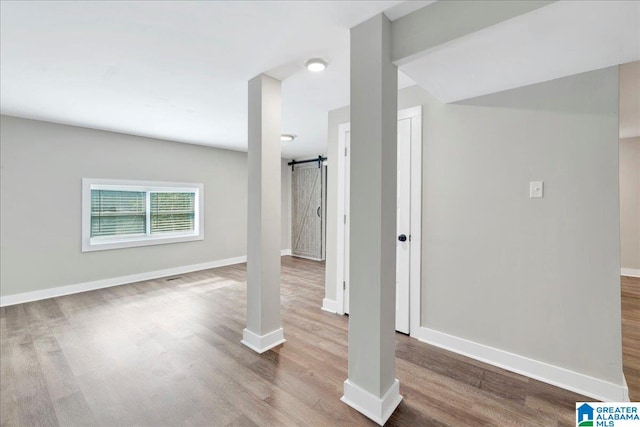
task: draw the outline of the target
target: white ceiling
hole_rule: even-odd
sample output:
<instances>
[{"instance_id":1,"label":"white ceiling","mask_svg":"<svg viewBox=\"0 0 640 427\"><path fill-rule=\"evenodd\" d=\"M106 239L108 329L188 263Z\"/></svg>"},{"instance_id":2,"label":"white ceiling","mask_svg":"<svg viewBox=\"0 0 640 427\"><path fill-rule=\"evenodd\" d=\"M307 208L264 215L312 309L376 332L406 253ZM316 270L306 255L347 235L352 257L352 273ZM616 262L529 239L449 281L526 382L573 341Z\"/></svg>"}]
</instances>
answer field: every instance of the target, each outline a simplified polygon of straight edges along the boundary
<instances>
[{"instance_id":1,"label":"white ceiling","mask_svg":"<svg viewBox=\"0 0 640 427\"><path fill-rule=\"evenodd\" d=\"M570 0L557 2L437 47L425 53L423 57L399 68L440 101L448 103L509 89L633 61L640 59L640 1L588 1Z\"/></svg>"},{"instance_id":2,"label":"white ceiling","mask_svg":"<svg viewBox=\"0 0 640 427\"><path fill-rule=\"evenodd\" d=\"M246 150L247 126L247 81L263 71L283 80L283 132L300 135L295 141L282 144L283 158L313 157L326 152L327 112L349 104L349 28L382 11L394 20L434 1L131 1L4 1L0 2L0 111L4 114L238 150ZM558 2L430 50L417 60L402 66L398 85L403 88L416 82L443 102L451 102L640 59L640 1L582 1L574 0ZM303 67L304 60L318 56L330 61L324 73L313 74ZM626 113L621 110L621 126Z\"/></svg>"},{"instance_id":3,"label":"white ceiling","mask_svg":"<svg viewBox=\"0 0 640 427\"><path fill-rule=\"evenodd\" d=\"M199 2L161 1L88 1L70 2L48 1L1 1L1 54L0 107L4 114L172 140L242 150L247 147L247 81L264 71L283 80L283 111L282 132L300 135L297 140L282 145L283 157L315 156L326 151L327 111L349 104L349 28L385 10L395 19L431 2L373 1L203 1ZM324 73L314 74L303 68L304 60L318 56L327 59L330 65ZM402 75L401 87L414 83Z\"/></svg>"}]
</instances>

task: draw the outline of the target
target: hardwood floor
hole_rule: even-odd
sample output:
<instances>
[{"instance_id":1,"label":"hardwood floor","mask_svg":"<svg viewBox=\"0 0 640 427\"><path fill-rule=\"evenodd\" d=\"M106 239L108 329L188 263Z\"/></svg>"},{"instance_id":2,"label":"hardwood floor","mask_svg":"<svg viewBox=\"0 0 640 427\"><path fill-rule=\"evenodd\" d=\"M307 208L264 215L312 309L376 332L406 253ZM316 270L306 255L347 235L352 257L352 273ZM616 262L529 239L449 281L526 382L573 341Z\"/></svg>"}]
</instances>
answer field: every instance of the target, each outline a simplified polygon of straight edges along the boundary
<instances>
[{"instance_id":1,"label":"hardwood floor","mask_svg":"<svg viewBox=\"0 0 640 427\"><path fill-rule=\"evenodd\" d=\"M621 282L622 302L623 367L631 401L640 401L640 278L635 278L626 276L622 276Z\"/></svg>"},{"instance_id":2,"label":"hardwood floor","mask_svg":"<svg viewBox=\"0 0 640 427\"><path fill-rule=\"evenodd\" d=\"M285 256L282 271L282 302L286 344L260 356L240 344L245 318L245 264L237 265L2 308L1 313L1 370L0 421L2 426L96 425L193 426L370 426L375 424L339 400L347 373L347 318L320 311L324 290L324 264ZM397 333L397 375L404 400L386 425L395 426L459 426L463 425L538 426L575 426L575 402L590 399L414 340ZM632 311L625 324L625 361L631 360L630 370L637 382L638 332L637 282L622 285L635 295L635 304L624 299L625 315Z\"/></svg>"}]
</instances>

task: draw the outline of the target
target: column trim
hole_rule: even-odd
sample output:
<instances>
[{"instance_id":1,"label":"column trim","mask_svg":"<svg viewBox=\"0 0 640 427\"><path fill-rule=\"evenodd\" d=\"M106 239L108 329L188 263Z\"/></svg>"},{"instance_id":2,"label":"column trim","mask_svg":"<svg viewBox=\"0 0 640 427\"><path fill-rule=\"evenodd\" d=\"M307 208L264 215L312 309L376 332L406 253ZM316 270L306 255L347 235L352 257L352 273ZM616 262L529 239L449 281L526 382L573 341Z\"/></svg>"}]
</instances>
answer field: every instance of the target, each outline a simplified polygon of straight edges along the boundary
<instances>
[{"instance_id":1,"label":"column trim","mask_svg":"<svg viewBox=\"0 0 640 427\"><path fill-rule=\"evenodd\" d=\"M283 328L280 328L267 334L260 336L245 328L243 331L243 338L241 343L258 353L261 354L285 342L284 333Z\"/></svg>"},{"instance_id":2,"label":"column trim","mask_svg":"<svg viewBox=\"0 0 640 427\"><path fill-rule=\"evenodd\" d=\"M384 425L400 403L403 397L399 393L399 381L395 378L392 384L387 390L381 398L369 392L347 379L344 383L344 394L340 400L355 409L380 425Z\"/></svg>"}]
</instances>

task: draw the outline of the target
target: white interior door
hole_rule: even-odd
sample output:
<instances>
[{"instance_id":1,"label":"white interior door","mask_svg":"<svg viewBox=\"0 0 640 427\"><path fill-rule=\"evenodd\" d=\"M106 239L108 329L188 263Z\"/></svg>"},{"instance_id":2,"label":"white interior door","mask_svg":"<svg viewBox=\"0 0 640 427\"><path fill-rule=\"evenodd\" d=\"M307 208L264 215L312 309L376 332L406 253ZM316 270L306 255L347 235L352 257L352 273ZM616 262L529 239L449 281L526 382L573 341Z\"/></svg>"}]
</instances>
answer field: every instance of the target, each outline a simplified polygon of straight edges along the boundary
<instances>
[{"instance_id":1,"label":"white interior door","mask_svg":"<svg viewBox=\"0 0 640 427\"><path fill-rule=\"evenodd\" d=\"M396 330L405 333L410 333L410 269L411 245L411 118L398 120L398 146L397 167L398 171L397 184L397 223L396 276ZM344 248L344 294L343 298L344 304L344 312L349 314L349 235L349 204L350 197L349 193L350 183L350 133L348 130L345 134L345 157L344 177L345 189L344 212L345 229Z\"/></svg>"},{"instance_id":2,"label":"white interior door","mask_svg":"<svg viewBox=\"0 0 640 427\"><path fill-rule=\"evenodd\" d=\"M398 331L411 334L418 331L420 326L421 300L421 268L422 168L422 110L421 105L398 111L398 161L397 238L404 234L407 238L397 239L396 316L396 327ZM350 204L350 123L343 123L339 127L337 166L337 226L337 244L334 248L336 255L336 269L328 280L327 284L335 279L336 301L324 298L323 309L341 314L349 313L349 296L350 220L349 216Z\"/></svg>"},{"instance_id":3,"label":"white interior door","mask_svg":"<svg viewBox=\"0 0 640 427\"><path fill-rule=\"evenodd\" d=\"M397 213L396 268L396 330L408 334L410 330L410 269L411 247L411 118L398 120L397 163Z\"/></svg>"},{"instance_id":4,"label":"white interior door","mask_svg":"<svg viewBox=\"0 0 640 427\"><path fill-rule=\"evenodd\" d=\"M320 260L322 257L322 185L321 168L311 162L309 165L296 166L292 173L292 222L293 234L292 255L303 257Z\"/></svg>"}]
</instances>

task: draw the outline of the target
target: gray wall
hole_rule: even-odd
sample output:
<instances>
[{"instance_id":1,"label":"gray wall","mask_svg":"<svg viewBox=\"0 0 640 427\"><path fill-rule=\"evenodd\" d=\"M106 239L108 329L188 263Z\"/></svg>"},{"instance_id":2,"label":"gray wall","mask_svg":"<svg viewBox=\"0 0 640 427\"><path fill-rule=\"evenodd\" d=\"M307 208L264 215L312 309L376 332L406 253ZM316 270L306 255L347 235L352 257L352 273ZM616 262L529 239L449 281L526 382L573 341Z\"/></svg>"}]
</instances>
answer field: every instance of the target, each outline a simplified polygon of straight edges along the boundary
<instances>
[{"instance_id":1,"label":"gray wall","mask_svg":"<svg viewBox=\"0 0 640 427\"><path fill-rule=\"evenodd\" d=\"M423 105L422 325L428 328L622 385L620 289L620 258L618 182L618 77L617 66L454 104L442 104L416 85L399 92L399 109ZM350 121L343 108L330 114L329 151L331 155L338 124ZM529 199L529 181L545 181L544 199ZM328 254L327 269L333 261ZM329 173L329 179L335 178L335 171Z\"/></svg>"},{"instance_id":2,"label":"gray wall","mask_svg":"<svg viewBox=\"0 0 640 427\"><path fill-rule=\"evenodd\" d=\"M628 269L640 270L640 137L630 138L621 139L619 143L620 155L620 212L621 222L620 226L621 244L621 268Z\"/></svg>"},{"instance_id":3,"label":"gray wall","mask_svg":"<svg viewBox=\"0 0 640 427\"><path fill-rule=\"evenodd\" d=\"M204 147L11 117L2 115L0 124L1 199L0 224L1 233L0 276L2 296L97 280L219 260L246 255L247 199L247 153ZM81 181L82 177L205 183L205 239L201 241L82 253L81 248ZM282 248L290 249L289 205L288 186L288 168L283 160L283 211Z\"/></svg>"},{"instance_id":4,"label":"gray wall","mask_svg":"<svg viewBox=\"0 0 640 427\"><path fill-rule=\"evenodd\" d=\"M423 169L424 182L422 323L427 327L621 385L621 328L619 275L618 138L618 70L613 67L605 69L483 97L458 105L444 105L429 99L426 105ZM529 199L529 181L544 180L544 199Z\"/></svg>"}]
</instances>

